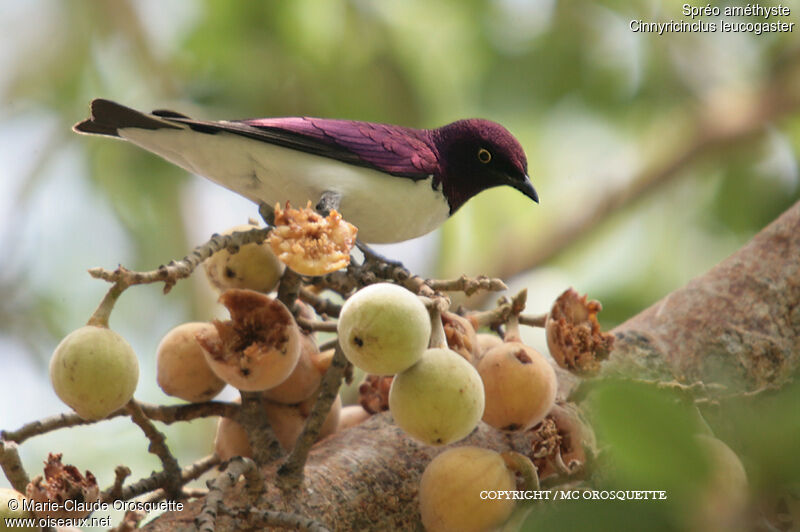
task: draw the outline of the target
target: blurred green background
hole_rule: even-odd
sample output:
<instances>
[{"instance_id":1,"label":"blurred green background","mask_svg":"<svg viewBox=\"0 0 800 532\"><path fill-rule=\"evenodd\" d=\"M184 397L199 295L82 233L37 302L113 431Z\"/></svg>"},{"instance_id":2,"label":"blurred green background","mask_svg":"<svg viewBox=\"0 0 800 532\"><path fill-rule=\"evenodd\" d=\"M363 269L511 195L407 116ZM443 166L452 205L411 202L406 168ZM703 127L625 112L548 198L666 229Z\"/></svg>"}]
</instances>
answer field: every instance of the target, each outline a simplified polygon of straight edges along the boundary
<instances>
[{"instance_id":1,"label":"blurred green background","mask_svg":"<svg viewBox=\"0 0 800 532\"><path fill-rule=\"evenodd\" d=\"M83 324L108 288L85 272L95 266L149 269L183 255L210 235L258 215L254 205L134 147L108 139L77 137L69 128L87 115L90 99L103 96L140 109L168 108L202 119L305 115L389 122L416 127L435 127L463 117L485 117L505 124L526 148L532 180L543 200L538 207L511 189L494 189L473 200L436 233L408 243L380 248L424 276L450 277L465 273L503 276L514 290L527 286L530 312L545 312L554 298L569 286L603 302L602 323L610 329L729 255L800 197L798 182L800 51L798 33L633 33L629 22L683 21L680 5L672 1L438 0L144 1L0 0L0 295L0 429L65 410L47 383L47 360L61 336ZM110 325L130 340L140 357L143 372L136 397L151 402L171 401L155 385L153 355L161 335L179 323L222 315L204 278L199 274L164 297L157 286L137 287L122 296ZM66 461L92 470L105 486L121 456L139 477L159 466L145 451L145 440L129 422L118 421L37 438L22 446L28 471L38 471L47 451L64 452ZM166 430L183 463L210 452L213 422ZM542 335L528 330L527 340L544 350ZM796 21L800 2L791 1L788 21ZM491 299L466 302L474 306L492 304Z\"/></svg>"}]
</instances>

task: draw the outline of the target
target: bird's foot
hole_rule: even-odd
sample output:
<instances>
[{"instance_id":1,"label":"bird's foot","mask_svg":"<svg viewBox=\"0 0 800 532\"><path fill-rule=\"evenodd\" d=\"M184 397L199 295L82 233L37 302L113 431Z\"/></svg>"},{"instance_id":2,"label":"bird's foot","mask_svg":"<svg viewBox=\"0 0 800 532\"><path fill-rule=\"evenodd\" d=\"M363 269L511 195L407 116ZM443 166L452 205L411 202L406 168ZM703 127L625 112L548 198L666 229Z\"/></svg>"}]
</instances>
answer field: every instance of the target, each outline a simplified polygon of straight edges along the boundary
<instances>
[{"instance_id":1,"label":"bird's foot","mask_svg":"<svg viewBox=\"0 0 800 532\"><path fill-rule=\"evenodd\" d=\"M399 268L406 269L400 261L395 261L387 258L373 250L366 244L356 239L356 247L364 254L364 263L381 264L394 268Z\"/></svg>"},{"instance_id":2,"label":"bird's foot","mask_svg":"<svg viewBox=\"0 0 800 532\"><path fill-rule=\"evenodd\" d=\"M401 262L391 260L374 251L368 246L359 240L356 240L356 246L364 254L364 265L368 265L374 269L387 270L400 270L408 272ZM330 191L325 191L320 198L314 209L323 216L327 216L333 210L338 210L341 202L341 193Z\"/></svg>"},{"instance_id":3,"label":"bird's foot","mask_svg":"<svg viewBox=\"0 0 800 532\"><path fill-rule=\"evenodd\" d=\"M275 213L274 208L270 205L262 201L259 205L259 214L262 218L268 227L274 227Z\"/></svg>"}]
</instances>

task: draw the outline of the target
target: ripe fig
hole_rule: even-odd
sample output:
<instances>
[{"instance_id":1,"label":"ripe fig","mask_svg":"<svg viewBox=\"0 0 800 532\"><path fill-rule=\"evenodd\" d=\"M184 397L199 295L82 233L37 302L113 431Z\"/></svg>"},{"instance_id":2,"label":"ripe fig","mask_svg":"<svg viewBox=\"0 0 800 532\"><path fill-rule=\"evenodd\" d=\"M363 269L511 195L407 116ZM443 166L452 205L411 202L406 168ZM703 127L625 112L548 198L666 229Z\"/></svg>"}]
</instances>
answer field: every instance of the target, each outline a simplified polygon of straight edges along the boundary
<instances>
[{"instance_id":1,"label":"ripe fig","mask_svg":"<svg viewBox=\"0 0 800 532\"><path fill-rule=\"evenodd\" d=\"M444 445L460 440L471 433L480 420L484 410L484 390L479 374L472 365L454 351L444 348L433 348L426 351L417 364L395 376L390 389L389 404L395 423L411 436L429 445Z\"/></svg>"},{"instance_id":2,"label":"ripe fig","mask_svg":"<svg viewBox=\"0 0 800 532\"><path fill-rule=\"evenodd\" d=\"M560 367L584 376L596 374L600 368L601 362L607 359L614 343L614 336L601 330L596 314L603 308L599 301L587 300L587 295L581 296L570 287L554 303L545 324L548 349L552 357Z\"/></svg>"},{"instance_id":3,"label":"ripe fig","mask_svg":"<svg viewBox=\"0 0 800 532\"><path fill-rule=\"evenodd\" d=\"M477 342L477 335L475 329L469 320L452 312L443 312L441 316L448 347L463 357L469 362L473 362L476 354Z\"/></svg>"},{"instance_id":4,"label":"ripe fig","mask_svg":"<svg viewBox=\"0 0 800 532\"><path fill-rule=\"evenodd\" d=\"M275 387L264 391L263 396L272 401L284 404L296 404L310 397L319 386L321 381L323 372L319 371L314 363L314 359L319 356L319 350L310 335L301 334L301 350L298 362L294 369L287 379Z\"/></svg>"},{"instance_id":5,"label":"ripe fig","mask_svg":"<svg viewBox=\"0 0 800 532\"><path fill-rule=\"evenodd\" d=\"M210 400L221 392L226 383L213 372L206 361L203 350L196 338L201 333L209 338L218 337L217 329L211 323L201 322L190 322L179 325L168 332L161 341L157 349L157 382L161 389L168 395L180 398L190 402L200 402Z\"/></svg>"},{"instance_id":6,"label":"ripe fig","mask_svg":"<svg viewBox=\"0 0 800 532\"><path fill-rule=\"evenodd\" d=\"M514 473L508 469L501 455L494 451L472 446L449 448L433 459L426 468L421 479L419 495L422 522L427 532L479 532L493 530L503 524L510 516L515 506L512 498L487 498L481 494L514 491L516 486Z\"/></svg>"},{"instance_id":7,"label":"ripe fig","mask_svg":"<svg viewBox=\"0 0 800 532\"><path fill-rule=\"evenodd\" d=\"M84 477L75 466L63 464L61 460L62 455L50 453L45 463L44 476L40 475L34 478L26 487L26 496L31 500L42 504L43 511L34 509L37 518L68 519L80 519L88 516L92 510L91 505L99 500L100 492L96 479L91 472L87 471Z\"/></svg>"},{"instance_id":8,"label":"ripe fig","mask_svg":"<svg viewBox=\"0 0 800 532\"><path fill-rule=\"evenodd\" d=\"M394 376L386 376L366 375L363 381L358 387L359 399L359 403L368 413L373 414L379 413L389 409L389 393Z\"/></svg>"},{"instance_id":9,"label":"ripe fig","mask_svg":"<svg viewBox=\"0 0 800 532\"><path fill-rule=\"evenodd\" d=\"M562 475L566 472L573 474L580 472L587 464L587 450L594 454L597 448L594 432L583 418L577 407L571 404L560 404L556 403L547 416L535 428L530 431L533 462L537 468L539 481L558 475Z\"/></svg>"},{"instance_id":10,"label":"ripe fig","mask_svg":"<svg viewBox=\"0 0 800 532\"><path fill-rule=\"evenodd\" d=\"M500 345L503 343L503 339L496 334L492 333L478 333L476 336L477 347L476 348L476 356L473 363L477 365L478 360L487 352L492 348Z\"/></svg>"},{"instance_id":11,"label":"ripe fig","mask_svg":"<svg viewBox=\"0 0 800 532\"><path fill-rule=\"evenodd\" d=\"M532 427L543 419L554 405L557 388L557 380L553 368L542 355L532 348L516 341L510 341L491 349L482 357L477 367L484 386L486 397L486 407L482 419L493 427L504 430L522 430Z\"/></svg>"},{"instance_id":12,"label":"ripe fig","mask_svg":"<svg viewBox=\"0 0 800 532\"><path fill-rule=\"evenodd\" d=\"M287 379L295 367L300 355L300 331L290 311L279 301L254 291L232 289L222 294L220 301L228 308L232 319L224 322L216 320L212 322L217 331L217 335L200 332L197 337L210 368L224 381L242 391L260 391L275 387Z\"/></svg>"},{"instance_id":13,"label":"ripe fig","mask_svg":"<svg viewBox=\"0 0 800 532\"><path fill-rule=\"evenodd\" d=\"M253 290L266 293L272 291L276 286L284 270L284 265L273 252L266 240L260 244L252 243L241 246L238 252L233 254L224 249L217 252L204 262L205 272L211 284L221 292L232 288ZM251 230L258 226L250 225L240 225L229 229L222 233L224 235Z\"/></svg>"},{"instance_id":14,"label":"ripe fig","mask_svg":"<svg viewBox=\"0 0 800 532\"><path fill-rule=\"evenodd\" d=\"M342 307L337 327L341 346L345 355L354 365L368 373L379 375L387 375L402 372L419 360L428 345L431 329L429 314L417 296L404 288L390 283L378 283L363 288L350 297Z\"/></svg>"},{"instance_id":15,"label":"ripe fig","mask_svg":"<svg viewBox=\"0 0 800 532\"><path fill-rule=\"evenodd\" d=\"M74 410L81 417L88 420L96 420L104 418L127 403L132 397L137 385L139 373L138 361L132 348L124 338L110 329L91 325L87 325L76 330L65 337L56 348L50 362L50 375L53 388L60 399Z\"/></svg>"},{"instance_id":16,"label":"ripe fig","mask_svg":"<svg viewBox=\"0 0 800 532\"><path fill-rule=\"evenodd\" d=\"M0 488L0 531L39 531L40 527L11 527L6 525L6 519L34 519L33 513L24 509L23 503L27 500L23 495L15 490L8 488Z\"/></svg>"},{"instance_id":17,"label":"ripe fig","mask_svg":"<svg viewBox=\"0 0 800 532\"><path fill-rule=\"evenodd\" d=\"M312 208L310 200L304 209L292 209L287 202L285 210L277 204L274 210L274 227L268 239L269 244L280 260L297 273L312 276L320 276L347 267L350 261L350 252L356 240L357 228L343 219L336 210L331 210L327 217L322 216Z\"/></svg>"}]
</instances>

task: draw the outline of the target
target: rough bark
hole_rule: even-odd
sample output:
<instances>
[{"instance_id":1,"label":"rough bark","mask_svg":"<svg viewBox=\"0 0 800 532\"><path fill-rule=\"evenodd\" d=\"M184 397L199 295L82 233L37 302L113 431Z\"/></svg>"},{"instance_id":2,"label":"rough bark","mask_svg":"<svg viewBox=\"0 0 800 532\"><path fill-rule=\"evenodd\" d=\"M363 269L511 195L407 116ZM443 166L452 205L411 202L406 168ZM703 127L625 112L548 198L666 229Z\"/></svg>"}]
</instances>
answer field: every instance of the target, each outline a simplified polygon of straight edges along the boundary
<instances>
[{"instance_id":1,"label":"rough bark","mask_svg":"<svg viewBox=\"0 0 800 532\"><path fill-rule=\"evenodd\" d=\"M768 388L779 388L795 373L800 363L800 202L798 202L737 252L704 274L619 326L613 331L617 337L614 351L604 369L606 375L620 374L663 381L673 380L688 385L696 383L723 385L728 393L753 392Z\"/></svg>"},{"instance_id":2,"label":"rough bark","mask_svg":"<svg viewBox=\"0 0 800 532\"><path fill-rule=\"evenodd\" d=\"M728 394L781 387L797 372L800 356L800 201L738 251L708 272L616 328L616 346L602 373L669 383L722 385ZM307 465L303 490L282 494L271 480L258 507L296 512L315 518L335 530L420 530L416 497L419 478L427 462L441 450L416 443L391 424L388 414L376 415L363 424L324 440L312 450ZM475 433L458 445L471 444L498 450L514 450L530 455L539 435L536 430L512 438L481 423ZM196 501L179 513L164 515L145 528L156 531L180 529L192 525L193 518L199 511L202 501ZM264 529L257 522L237 523L221 515L217 530ZM579 382L576 378L559 372L561 398ZM243 495L236 490L226 497L226 504L234 508L245 504ZM274 479L275 466L265 469L266 479ZM567 476L562 474L551 482L567 482Z\"/></svg>"}]
</instances>

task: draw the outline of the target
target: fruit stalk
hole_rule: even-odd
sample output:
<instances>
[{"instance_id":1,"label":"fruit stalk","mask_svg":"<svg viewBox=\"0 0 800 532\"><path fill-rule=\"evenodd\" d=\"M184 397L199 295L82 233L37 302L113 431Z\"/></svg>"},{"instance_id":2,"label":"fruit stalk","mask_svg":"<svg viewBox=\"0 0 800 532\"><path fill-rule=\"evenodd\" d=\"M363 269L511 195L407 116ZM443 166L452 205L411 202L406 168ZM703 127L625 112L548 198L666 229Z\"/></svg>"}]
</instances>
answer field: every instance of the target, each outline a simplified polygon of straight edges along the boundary
<instances>
[{"instance_id":1,"label":"fruit stalk","mask_svg":"<svg viewBox=\"0 0 800 532\"><path fill-rule=\"evenodd\" d=\"M446 349L448 348L446 336L443 325L440 308L435 305L429 309L431 324L431 333L430 337L429 348L441 348Z\"/></svg>"},{"instance_id":2,"label":"fruit stalk","mask_svg":"<svg viewBox=\"0 0 800 532\"><path fill-rule=\"evenodd\" d=\"M540 486L537 469L533 462L527 456L515 451L505 451L500 454L509 469L519 474L522 478L522 489L525 491L540 491Z\"/></svg>"},{"instance_id":3,"label":"fruit stalk","mask_svg":"<svg viewBox=\"0 0 800 532\"><path fill-rule=\"evenodd\" d=\"M92 315L87 322L87 325L108 328L110 315L113 309L115 304L119 297L129 285L121 280L114 283L108 291Z\"/></svg>"}]
</instances>

